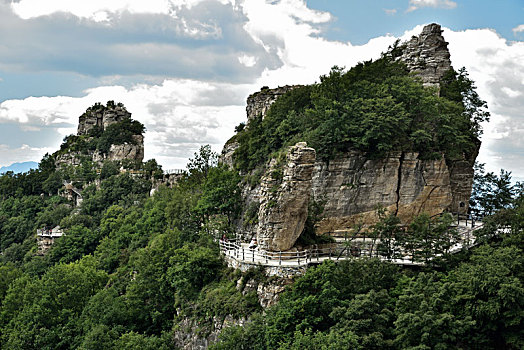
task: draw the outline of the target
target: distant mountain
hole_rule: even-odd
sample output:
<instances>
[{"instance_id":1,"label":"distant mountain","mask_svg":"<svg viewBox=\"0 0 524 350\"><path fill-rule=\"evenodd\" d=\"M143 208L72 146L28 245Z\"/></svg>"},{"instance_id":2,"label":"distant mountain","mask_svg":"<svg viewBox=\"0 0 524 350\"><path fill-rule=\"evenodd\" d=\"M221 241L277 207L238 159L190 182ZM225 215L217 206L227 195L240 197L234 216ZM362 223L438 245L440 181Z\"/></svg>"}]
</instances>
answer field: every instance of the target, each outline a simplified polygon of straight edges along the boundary
<instances>
[{"instance_id":1,"label":"distant mountain","mask_svg":"<svg viewBox=\"0 0 524 350\"><path fill-rule=\"evenodd\" d=\"M2 174L9 171L13 171L15 173L21 173L26 172L32 169L38 168L38 163L33 161L27 161L29 162L14 163L8 166L0 167L0 174Z\"/></svg>"}]
</instances>

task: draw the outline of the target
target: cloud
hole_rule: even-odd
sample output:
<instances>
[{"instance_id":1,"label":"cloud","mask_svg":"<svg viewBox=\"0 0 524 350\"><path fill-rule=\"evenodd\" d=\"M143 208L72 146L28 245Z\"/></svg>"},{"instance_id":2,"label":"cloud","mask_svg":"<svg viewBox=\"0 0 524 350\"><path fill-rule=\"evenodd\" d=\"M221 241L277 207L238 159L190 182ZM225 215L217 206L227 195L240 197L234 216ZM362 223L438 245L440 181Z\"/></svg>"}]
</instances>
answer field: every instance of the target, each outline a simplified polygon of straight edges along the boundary
<instances>
[{"instance_id":1,"label":"cloud","mask_svg":"<svg viewBox=\"0 0 524 350\"><path fill-rule=\"evenodd\" d=\"M522 24L512 29L512 30L515 36L516 34L517 36L517 32L518 33L524 32L524 24Z\"/></svg>"},{"instance_id":2,"label":"cloud","mask_svg":"<svg viewBox=\"0 0 524 350\"><path fill-rule=\"evenodd\" d=\"M397 13L397 9L386 9L384 8L383 10L386 14L391 16L396 14Z\"/></svg>"},{"instance_id":3,"label":"cloud","mask_svg":"<svg viewBox=\"0 0 524 350\"><path fill-rule=\"evenodd\" d=\"M457 3L455 1L447 0L410 0L409 3L410 5L406 12L409 12L425 7L439 8L448 9L453 9L457 7Z\"/></svg>"},{"instance_id":4,"label":"cloud","mask_svg":"<svg viewBox=\"0 0 524 350\"><path fill-rule=\"evenodd\" d=\"M256 57L244 54L243 55L238 57L239 62L245 66L248 67L252 67L256 64L257 60Z\"/></svg>"},{"instance_id":5,"label":"cloud","mask_svg":"<svg viewBox=\"0 0 524 350\"><path fill-rule=\"evenodd\" d=\"M485 132L482 139L483 143L478 161L485 163L488 170L497 172L501 168L512 171L524 179L524 155L522 151L524 147L524 116L522 112L524 108L524 48L524 42L509 42L492 30L486 29L459 31L455 32L447 29L443 34L448 42L454 68L466 67L471 77L476 83L480 97L487 101L492 120L484 125Z\"/></svg>"},{"instance_id":6,"label":"cloud","mask_svg":"<svg viewBox=\"0 0 524 350\"><path fill-rule=\"evenodd\" d=\"M11 72L48 72L73 73L103 79L108 76L129 76L133 75L246 82L258 77L265 67L274 68L282 64L275 52L268 53L243 29L246 19L241 11L231 4L214 1L189 2L191 7L176 7L176 15L154 10L144 13L125 11L112 17L110 26L89 20L82 20L68 12L69 4L60 13L53 10L55 2L51 1L48 15L31 17L25 20L14 14L12 8L0 1L0 32L17 32L16 36L0 35L0 70ZM243 55L256 57L259 65L245 65L237 60ZM33 0L23 0L18 3L13 3L13 7L29 3ZM92 13L91 5L86 5Z\"/></svg>"},{"instance_id":7,"label":"cloud","mask_svg":"<svg viewBox=\"0 0 524 350\"><path fill-rule=\"evenodd\" d=\"M46 147L42 148L32 147L24 143L21 147L13 148L8 146L4 144L0 144L0 166L7 166L17 162L34 161L40 161L43 156L47 153L51 153L55 150L51 147Z\"/></svg>"},{"instance_id":8,"label":"cloud","mask_svg":"<svg viewBox=\"0 0 524 350\"><path fill-rule=\"evenodd\" d=\"M334 19L330 13L310 9L303 0L266 1L262 0L219 1L201 0L155 0L143 10L144 2L117 0L109 3L105 1L21 0L10 7L0 4L0 32L17 32L16 36L0 36L0 69L8 71L63 71L99 77L100 86L85 91L79 96L32 97L4 101L0 105L0 123L19 123L27 130L21 136L22 142L29 145L22 160L37 159L41 152L27 135L39 128L52 128L62 136L75 131L78 116L90 105L111 99L123 102L135 118L146 124L146 158L154 157L167 168L183 167L200 145L209 143L218 151L233 131L234 126L245 119L245 98L263 85L308 84L315 82L334 65L350 67L360 61L378 57L396 38L389 35L377 37L362 45L354 45L350 42L330 41L323 37L323 27ZM490 172L503 168L524 176L524 136L522 112L524 105L524 42L507 42L492 30L453 31L445 28L444 35L449 44L454 68L465 66L478 87L479 95L488 102L493 121L486 125L479 161L486 163ZM448 0L410 0L410 11L425 7L454 9L458 3ZM401 36L405 40L420 32L423 26L417 26ZM513 32L520 33L522 26L517 26ZM49 148L56 149L59 139ZM34 154L36 158L28 158L26 154ZM22 149L9 145L10 149Z\"/></svg>"}]
</instances>

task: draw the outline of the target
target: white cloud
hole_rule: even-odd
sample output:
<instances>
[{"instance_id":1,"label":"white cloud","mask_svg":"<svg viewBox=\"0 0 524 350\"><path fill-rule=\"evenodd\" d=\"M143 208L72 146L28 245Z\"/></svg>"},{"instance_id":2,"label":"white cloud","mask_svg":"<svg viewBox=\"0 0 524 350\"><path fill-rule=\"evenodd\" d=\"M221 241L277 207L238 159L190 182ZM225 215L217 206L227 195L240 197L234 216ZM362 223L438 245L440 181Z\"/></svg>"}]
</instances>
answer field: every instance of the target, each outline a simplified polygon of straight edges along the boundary
<instances>
[{"instance_id":1,"label":"white cloud","mask_svg":"<svg viewBox=\"0 0 524 350\"><path fill-rule=\"evenodd\" d=\"M112 16L127 12L134 14L166 14L176 17L177 11L183 8L189 9L201 3L210 0L150 0L146 1L140 0L88 0L21 0L10 4L13 10L21 19L27 19L49 15L60 12L66 13L70 13L80 18L88 19L97 22L109 21ZM214 0L222 4L235 4L235 0Z\"/></svg>"},{"instance_id":2,"label":"white cloud","mask_svg":"<svg viewBox=\"0 0 524 350\"><path fill-rule=\"evenodd\" d=\"M70 13L78 17L89 19L96 21L103 20L107 20L107 13L117 13L125 11L132 13L164 14L170 13L170 9L171 2L166 0L151 0L147 1L133 0L113 0L109 1L103 0L92 0L88 1L80 0L22 0L19 2L13 2L11 6L14 12L23 19L27 19L36 17L49 15L58 12Z\"/></svg>"},{"instance_id":3,"label":"white cloud","mask_svg":"<svg viewBox=\"0 0 524 350\"><path fill-rule=\"evenodd\" d=\"M0 144L0 166L7 166L17 162L34 161L40 161L43 156L47 153L51 153L56 150L51 147L43 147L45 148L32 147L24 143L21 147L11 148L7 145L3 144Z\"/></svg>"},{"instance_id":4,"label":"white cloud","mask_svg":"<svg viewBox=\"0 0 524 350\"><path fill-rule=\"evenodd\" d=\"M452 9L457 7L457 3L455 1L447 0L410 0L409 2L410 6L407 10L408 12L416 10L420 8L427 7L437 8Z\"/></svg>"},{"instance_id":5,"label":"white cloud","mask_svg":"<svg viewBox=\"0 0 524 350\"><path fill-rule=\"evenodd\" d=\"M397 13L397 9L387 9L385 8L383 9L386 14L392 16L390 15L395 15Z\"/></svg>"},{"instance_id":6,"label":"white cloud","mask_svg":"<svg viewBox=\"0 0 524 350\"><path fill-rule=\"evenodd\" d=\"M515 36L516 34L517 36L517 32L518 33L524 32L524 24L522 24L512 29L512 30Z\"/></svg>"},{"instance_id":7,"label":"white cloud","mask_svg":"<svg viewBox=\"0 0 524 350\"><path fill-rule=\"evenodd\" d=\"M258 59L254 56L244 54L239 57L238 58L239 62L245 66L248 67L252 67L256 64L257 60Z\"/></svg>"},{"instance_id":8,"label":"white cloud","mask_svg":"<svg viewBox=\"0 0 524 350\"><path fill-rule=\"evenodd\" d=\"M218 151L227 138L233 134L233 127L245 119L245 98L261 86L275 87L279 85L313 83L322 74L326 74L333 65L350 67L360 61L378 57L396 38L389 35L374 38L364 45L353 45L349 42L330 41L322 37L322 25L332 20L330 13L309 9L303 0L266 1L262 0L220 0L231 5L235 16L245 22L243 28L258 46L265 49L259 54L244 47L226 58L247 67L265 68L258 78L250 78L247 84L205 82L192 79L167 79L161 84L143 84L128 88L117 86L106 86L87 90L84 97L76 98L64 96L31 98L7 101L0 104L0 122L18 122L29 128L37 128L45 125L55 127L63 135L75 130L78 116L90 105L110 99L123 102L138 120L146 125L146 158L154 157L168 168L183 166L199 145L209 143ZM488 170L493 171L504 168L524 177L524 117L521 112L524 108L524 43L507 41L491 30L471 30L455 32L445 28L444 37L449 43L453 64L456 69L465 66L478 87L481 98L487 100L493 120L486 125L479 161L487 163ZM60 11L69 12L79 17L103 21L123 11L167 14L177 17L181 7L189 8L202 4L201 0L153 0L147 3L121 0L105 1L47 0L22 0L11 5L20 17L30 18ZM457 2L448 0L410 0L410 12L423 7L456 8ZM137 55L142 60L140 53L147 52L156 57L164 52L162 45L154 48L142 43L125 50L125 56ZM203 32L207 31L212 37L227 35L216 30L220 25L213 26L213 22L199 22ZM216 58L206 55L206 48L195 48L199 57L207 57L199 65L212 65ZM422 25L408 31L401 37L404 41L422 30ZM188 56L174 51L169 55L181 60ZM193 33L190 28L198 27L198 22L188 22L188 34ZM265 52L279 61L261 58ZM514 28L514 33L524 31L524 25ZM20 158L15 161L27 160L36 158Z\"/></svg>"},{"instance_id":9,"label":"white cloud","mask_svg":"<svg viewBox=\"0 0 524 350\"><path fill-rule=\"evenodd\" d=\"M366 45L355 46L348 42L346 43L330 41L323 39L317 25L325 23L332 19L331 15L327 13L308 9L304 1L292 0L277 2L269 2L253 0L246 0L243 6L243 12L249 20L244 27L257 43L264 46L267 51L276 52L283 64L278 69L266 69L258 80L259 87L265 85L272 86L290 84L306 84L315 82L320 75L328 73L331 67L335 65L350 67L360 61L376 57L394 41L394 37L384 36L370 40Z\"/></svg>"},{"instance_id":10,"label":"white cloud","mask_svg":"<svg viewBox=\"0 0 524 350\"><path fill-rule=\"evenodd\" d=\"M456 32L446 29L443 34L448 42L453 66L457 69L464 66L478 87L477 91L482 99L486 100L491 114L491 121L484 126L485 133L482 139L483 142L478 160L486 164L487 170L497 172L501 168L512 171L518 176L524 178L524 118L524 101L522 97L524 93L524 42L509 42L494 31L489 29L468 30Z\"/></svg>"}]
</instances>

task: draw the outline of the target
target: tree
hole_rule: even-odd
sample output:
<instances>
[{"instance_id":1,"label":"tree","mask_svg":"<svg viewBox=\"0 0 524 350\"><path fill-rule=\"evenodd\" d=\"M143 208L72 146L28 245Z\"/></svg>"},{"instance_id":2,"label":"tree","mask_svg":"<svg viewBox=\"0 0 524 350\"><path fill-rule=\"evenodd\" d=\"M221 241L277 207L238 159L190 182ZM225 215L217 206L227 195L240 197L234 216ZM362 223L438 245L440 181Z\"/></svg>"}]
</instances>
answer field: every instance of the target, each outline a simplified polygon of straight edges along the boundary
<instances>
[{"instance_id":1,"label":"tree","mask_svg":"<svg viewBox=\"0 0 524 350\"><path fill-rule=\"evenodd\" d=\"M446 284L441 282L437 274L433 273L422 273L412 279L402 291L397 300L395 312L396 316L395 325L395 346L402 349L462 349L463 339L472 329L475 322L471 316L463 317L456 314L456 310L452 309L452 301L453 295Z\"/></svg>"},{"instance_id":2,"label":"tree","mask_svg":"<svg viewBox=\"0 0 524 350\"><path fill-rule=\"evenodd\" d=\"M239 184L240 182L240 177L236 171L229 170L226 164L209 169L207 176L204 181L202 190L202 194L197 203L196 210L209 218L210 215L223 214L227 216L229 225L232 225L233 220L237 218L240 211L241 196Z\"/></svg>"},{"instance_id":3,"label":"tree","mask_svg":"<svg viewBox=\"0 0 524 350\"><path fill-rule=\"evenodd\" d=\"M491 215L495 212L502 209L509 208L513 203L513 196L515 191L518 191L518 183L514 187L511 182L511 173L501 169L499 177L492 172L485 173L484 164L475 163L475 173L471 199L470 200L470 206L474 212L489 215Z\"/></svg>"},{"instance_id":4,"label":"tree","mask_svg":"<svg viewBox=\"0 0 524 350\"><path fill-rule=\"evenodd\" d=\"M212 151L210 145L205 145L200 147L199 151L194 153L194 158L189 159L187 166L187 168L193 179L199 184L202 180L206 178L209 170L214 167L218 164L218 154Z\"/></svg>"},{"instance_id":5,"label":"tree","mask_svg":"<svg viewBox=\"0 0 524 350\"><path fill-rule=\"evenodd\" d=\"M403 237L403 230L400 224L400 220L396 215L392 214L387 215L387 212L382 208L377 211L379 222L372 227L372 237L376 237L380 239L380 242L377 246L377 251L379 255L389 260L397 258L402 255L400 249Z\"/></svg>"},{"instance_id":6,"label":"tree","mask_svg":"<svg viewBox=\"0 0 524 350\"><path fill-rule=\"evenodd\" d=\"M470 262L464 263L449 275L450 287L453 293L452 306L454 315L463 319L475 320L474 325L468 333L463 336L464 348L479 348L518 349L524 347L524 276L523 272L524 262L522 251L515 247L492 248L487 246L482 246L473 255Z\"/></svg>"}]
</instances>

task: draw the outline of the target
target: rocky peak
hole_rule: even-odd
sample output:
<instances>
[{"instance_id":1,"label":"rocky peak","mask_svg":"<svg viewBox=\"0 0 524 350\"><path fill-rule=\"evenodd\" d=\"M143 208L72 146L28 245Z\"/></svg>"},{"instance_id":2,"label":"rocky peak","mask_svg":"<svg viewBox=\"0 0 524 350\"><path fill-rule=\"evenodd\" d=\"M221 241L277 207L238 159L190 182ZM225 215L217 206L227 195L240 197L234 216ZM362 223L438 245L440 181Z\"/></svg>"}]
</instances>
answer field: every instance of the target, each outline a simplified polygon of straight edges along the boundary
<instances>
[{"instance_id":1,"label":"rocky peak","mask_svg":"<svg viewBox=\"0 0 524 350\"><path fill-rule=\"evenodd\" d=\"M285 85L285 86L272 89L265 87L262 88L261 91L255 93L251 95L247 98L247 106L246 108L248 124L252 120L259 115L262 115L262 118L264 118L272 103L274 103L279 97L292 90L302 85Z\"/></svg>"},{"instance_id":2,"label":"rocky peak","mask_svg":"<svg viewBox=\"0 0 524 350\"><path fill-rule=\"evenodd\" d=\"M86 112L79 117L79 123L77 133L79 135L87 135L92 128L99 127L102 131L110 125L121 121L125 119L130 119L131 115L121 103L115 105L112 101L109 101L106 106L100 104L96 104L86 110Z\"/></svg>"},{"instance_id":3,"label":"rocky peak","mask_svg":"<svg viewBox=\"0 0 524 350\"><path fill-rule=\"evenodd\" d=\"M441 79L446 72L451 68L450 54L448 48L448 44L442 35L443 30L439 24L433 23L425 26L419 36L414 36L407 42L400 60L404 62L410 71L418 75L422 80L424 86L434 86L438 87Z\"/></svg>"}]
</instances>

